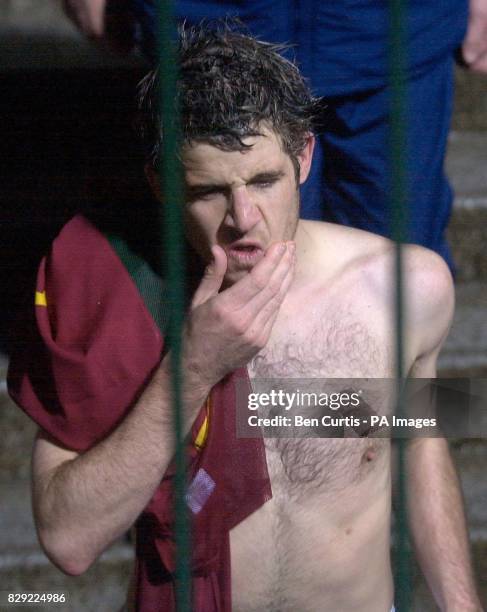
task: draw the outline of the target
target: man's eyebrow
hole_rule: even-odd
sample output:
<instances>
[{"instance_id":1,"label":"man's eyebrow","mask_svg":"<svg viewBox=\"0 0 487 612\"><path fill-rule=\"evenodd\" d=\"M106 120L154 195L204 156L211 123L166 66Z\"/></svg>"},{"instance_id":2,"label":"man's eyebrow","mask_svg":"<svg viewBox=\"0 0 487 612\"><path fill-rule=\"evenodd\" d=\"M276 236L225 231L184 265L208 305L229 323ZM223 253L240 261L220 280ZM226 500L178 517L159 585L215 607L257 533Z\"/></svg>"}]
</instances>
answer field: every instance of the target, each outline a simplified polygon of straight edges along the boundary
<instances>
[{"instance_id":1,"label":"man's eyebrow","mask_svg":"<svg viewBox=\"0 0 487 612\"><path fill-rule=\"evenodd\" d=\"M273 171L263 172L257 174L253 176L249 179L248 183L267 182L271 182L277 180L283 176L284 176L284 172L282 170Z\"/></svg>"},{"instance_id":2,"label":"man's eyebrow","mask_svg":"<svg viewBox=\"0 0 487 612\"><path fill-rule=\"evenodd\" d=\"M224 184L210 183L202 183L200 184L186 185L186 191L189 193L202 193L214 191L219 191L227 189L228 185Z\"/></svg>"},{"instance_id":3,"label":"man's eyebrow","mask_svg":"<svg viewBox=\"0 0 487 612\"><path fill-rule=\"evenodd\" d=\"M222 192L226 191L231 187L225 183L200 183L198 184L186 185L186 192L189 197L199 196L215 192ZM270 182L277 180L284 176L284 172L280 170L276 171L261 172L254 175L247 181L247 184Z\"/></svg>"}]
</instances>

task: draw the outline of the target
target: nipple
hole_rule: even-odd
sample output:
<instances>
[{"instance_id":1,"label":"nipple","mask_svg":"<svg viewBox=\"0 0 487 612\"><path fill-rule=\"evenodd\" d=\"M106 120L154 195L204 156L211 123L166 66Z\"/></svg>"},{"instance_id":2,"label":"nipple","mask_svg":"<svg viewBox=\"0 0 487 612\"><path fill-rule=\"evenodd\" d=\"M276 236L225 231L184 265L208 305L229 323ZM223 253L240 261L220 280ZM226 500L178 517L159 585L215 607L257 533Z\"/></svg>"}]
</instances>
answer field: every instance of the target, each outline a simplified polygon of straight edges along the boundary
<instances>
[{"instance_id":1,"label":"nipple","mask_svg":"<svg viewBox=\"0 0 487 612\"><path fill-rule=\"evenodd\" d=\"M376 456L376 452L374 449L370 448L366 450L363 456L363 460L367 462L371 462Z\"/></svg>"}]
</instances>

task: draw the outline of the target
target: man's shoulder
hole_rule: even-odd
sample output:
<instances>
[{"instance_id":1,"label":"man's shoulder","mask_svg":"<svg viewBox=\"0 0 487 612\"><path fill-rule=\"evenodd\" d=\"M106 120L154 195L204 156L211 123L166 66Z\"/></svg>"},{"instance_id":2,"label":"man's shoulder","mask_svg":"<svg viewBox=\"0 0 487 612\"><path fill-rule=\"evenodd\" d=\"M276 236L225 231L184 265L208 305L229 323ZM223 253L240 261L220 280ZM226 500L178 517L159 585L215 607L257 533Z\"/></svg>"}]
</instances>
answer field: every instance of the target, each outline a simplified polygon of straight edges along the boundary
<instances>
[{"instance_id":1,"label":"man's shoulder","mask_svg":"<svg viewBox=\"0 0 487 612\"><path fill-rule=\"evenodd\" d=\"M337 265L358 268L366 267L377 274L378 278L385 278L395 264L396 244L388 238L364 230L331 223L312 221L301 221L313 236L316 243L327 245L323 250L324 255L329 255L330 249L334 254L334 260ZM451 275L447 266L443 259L433 251L419 245L407 244L402 246L403 274L410 277L416 285L422 285L426 282L445 283L451 282Z\"/></svg>"},{"instance_id":2,"label":"man's shoulder","mask_svg":"<svg viewBox=\"0 0 487 612\"><path fill-rule=\"evenodd\" d=\"M452 283L452 277L449 269L444 259L435 252L428 248L419 245L409 244L403 247L404 275L412 275L420 289L424 283L434 283L437 288L441 288L439 284L450 286Z\"/></svg>"},{"instance_id":3,"label":"man's shoulder","mask_svg":"<svg viewBox=\"0 0 487 612\"><path fill-rule=\"evenodd\" d=\"M401 282L405 290L405 296L416 296L422 300L433 304L452 290L452 278L448 267L443 258L430 249L414 244L406 244L401 246ZM397 251L395 243L387 239L379 237L380 241L373 246L368 252L364 252L362 256L364 263L368 268L373 278L382 284L396 286L398 273L397 264Z\"/></svg>"},{"instance_id":4,"label":"man's shoulder","mask_svg":"<svg viewBox=\"0 0 487 612\"><path fill-rule=\"evenodd\" d=\"M318 245L315 256L316 262L324 269L333 268L333 273L348 284L353 285L359 282L360 286L383 301L389 302L395 296L397 271L396 262L396 244L389 239L363 230L322 222L305 222L307 231L312 235L314 243ZM413 315L419 310L426 315L442 307L446 301L452 301L453 285L451 274L444 260L432 250L418 245L408 244L401 247L402 263L401 270L407 305L413 309Z\"/></svg>"},{"instance_id":5,"label":"man's shoulder","mask_svg":"<svg viewBox=\"0 0 487 612\"><path fill-rule=\"evenodd\" d=\"M390 240L379 235L360 229L328 222L303 220L300 220L300 224L312 235L317 244L321 243L329 245L335 251L337 255L347 256L347 254L352 257L370 254L374 252L389 248L392 244Z\"/></svg>"},{"instance_id":6,"label":"man's shoulder","mask_svg":"<svg viewBox=\"0 0 487 612\"><path fill-rule=\"evenodd\" d=\"M363 230L332 223L313 221L301 221L307 232L312 238L312 242L315 246L315 258L322 268L329 271L333 274L339 273L341 277L346 272L355 272L366 268L379 272L390 260L394 245L390 240L379 235Z\"/></svg>"},{"instance_id":7,"label":"man's shoulder","mask_svg":"<svg viewBox=\"0 0 487 612\"><path fill-rule=\"evenodd\" d=\"M454 310L454 291L453 280L449 269L443 258L430 249L417 245L403 245L401 252L401 273L400 277L405 325L405 332L412 357L416 359L423 355L435 353L439 350L447 335L452 322ZM382 249L378 249L364 259L362 275L366 280L364 293L375 298L392 316L395 310L398 282L396 249L393 242L387 241Z\"/></svg>"},{"instance_id":8,"label":"man's shoulder","mask_svg":"<svg viewBox=\"0 0 487 612\"><path fill-rule=\"evenodd\" d=\"M415 245L410 245L405 249L403 269L406 307L413 331L415 330L420 334L422 346L431 347L437 346L446 337L452 321L454 309L454 287L452 275L447 265L441 256L431 250Z\"/></svg>"},{"instance_id":9,"label":"man's shoulder","mask_svg":"<svg viewBox=\"0 0 487 612\"><path fill-rule=\"evenodd\" d=\"M443 258L433 251L420 245L406 244L401 246L400 269L400 275L398 279L397 252L395 243L379 236L374 239L365 239L363 243L363 250L358 252L355 260L351 265L356 267L359 273L367 279L371 290L389 301L394 300L396 295L398 282L402 285L403 300L411 322L419 324L425 323L437 316L440 310L453 310L453 280L449 269Z\"/></svg>"}]
</instances>

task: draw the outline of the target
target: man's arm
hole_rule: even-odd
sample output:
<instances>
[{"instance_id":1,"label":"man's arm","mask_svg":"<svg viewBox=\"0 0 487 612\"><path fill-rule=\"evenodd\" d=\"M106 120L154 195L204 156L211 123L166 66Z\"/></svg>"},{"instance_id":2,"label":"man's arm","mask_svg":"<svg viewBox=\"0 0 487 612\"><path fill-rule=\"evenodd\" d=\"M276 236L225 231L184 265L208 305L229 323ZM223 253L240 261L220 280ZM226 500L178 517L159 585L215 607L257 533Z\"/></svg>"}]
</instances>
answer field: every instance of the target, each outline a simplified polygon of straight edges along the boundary
<instances>
[{"instance_id":1,"label":"man's arm","mask_svg":"<svg viewBox=\"0 0 487 612\"><path fill-rule=\"evenodd\" d=\"M409 521L414 545L420 565L438 605L443 612L478 612L482 609L476 593L470 556L469 545L460 483L448 449L448 444L444 438L418 438L409 441L406 455ZM409 311L410 333L417 355L410 375L420 378L434 378L436 374L436 363L438 355L451 323L454 305L453 288L450 273L440 258L422 250L412 257L409 272L409 291L412 295Z\"/></svg>"},{"instance_id":2,"label":"man's arm","mask_svg":"<svg viewBox=\"0 0 487 612\"><path fill-rule=\"evenodd\" d=\"M482 608L477 597L470 556L469 545L460 485L449 451L447 441L441 438L418 438L410 442L407 454L408 496L408 505L410 525L417 557L430 588L440 609L444 612L480 612Z\"/></svg>"},{"instance_id":3,"label":"man's arm","mask_svg":"<svg viewBox=\"0 0 487 612\"><path fill-rule=\"evenodd\" d=\"M107 546L128 529L149 501L172 457L173 447L171 424L170 382L167 359L165 358L135 406L111 435L85 453L80 454L64 449L42 431L35 441L33 457L33 505L36 524L40 541L49 558L66 573L76 575L84 572ZM191 395L186 397L185 405L186 429L188 429L210 389L192 384Z\"/></svg>"},{"instance_id":4,"label":"man's arm","mask_svg":"<svg viewBox=\"0 0 487 612\"><path fill-rule=\"evenodd\" d=\"M43 434L38 436L35 447L33 465L33 498L35 519L41 544L52 561L67 573L79 574L86 570L102 551L128 528L147 504L160 482L173 454L172 422L168 360L166 355L134 407L119 426L104 440L81 455L62 448ZM226 255L218 246L214 248L215 260L196 292L185 330L183 366L185 376L184 403L186 430L190 426L211 388L227 373L247 363L267 342L281 303L292 281L295 261L293 245L280 243L270 247L265 256L246 277L225 291L219 292L226 269Z\"/></svg>"}]
</instances>

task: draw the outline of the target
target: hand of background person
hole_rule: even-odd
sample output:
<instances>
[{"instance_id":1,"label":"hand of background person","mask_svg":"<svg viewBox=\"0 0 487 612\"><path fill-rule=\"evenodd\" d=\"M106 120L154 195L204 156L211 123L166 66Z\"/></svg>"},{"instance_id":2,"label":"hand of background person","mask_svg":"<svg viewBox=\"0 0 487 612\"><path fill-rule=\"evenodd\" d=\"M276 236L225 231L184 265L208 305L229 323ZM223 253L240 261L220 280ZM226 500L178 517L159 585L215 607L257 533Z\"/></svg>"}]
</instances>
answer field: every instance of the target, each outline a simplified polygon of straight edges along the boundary
<instances>
[{"instance_id":1,"label":"hand of background person","mask_svg":"<svg viewBox=\"0 0 487 612\"><path fill-rule=\"evenodd\" d=\"M195 293L184 333L184 348L183 367L187 376L196 375L200 383L212 387L228 373L247 364L267 343L281 305L293 279L295 260L295 244L279 242L269 247L264 256L251 271L229 288L219 292L227 269L227 259L225 251L219 245L212 248L214 259Z\"/></svg>"},{"instance_id":2,"label":"hand of background person","mask_svg":"<svg viewBox=\"0 0 487 612\"><path fill-rule=\"evenodd\" d=\"M63 0L63 7L66 14L82 33L92 40L105 44L112 50L122 53L129 53L134 48L134 21L130 0Z\"/></svg>"},{"instance_id":3,"label":"hand of background person","mask_svg":"<svg viewBox=\"0 0 487 612\"><path fill-rule=\"evenodd\" d=\"M81 32L90 38L99 39L104 35L105 27L105 18L106 0L63 0L63 7L66 14L71 19Z\"/></svg>"},{"instance_id":4,"label":"hand of background person","mask_svg":"<svg viewBox=\"0 0 487 612\"><path fill-rule=\"evenodd\" d=\"M487 74L487 0L470 0L469 9L469 16L467 33L462 46L462 52L463 60L467 68L473 71Z\"/></svg>"}]
</instances>

